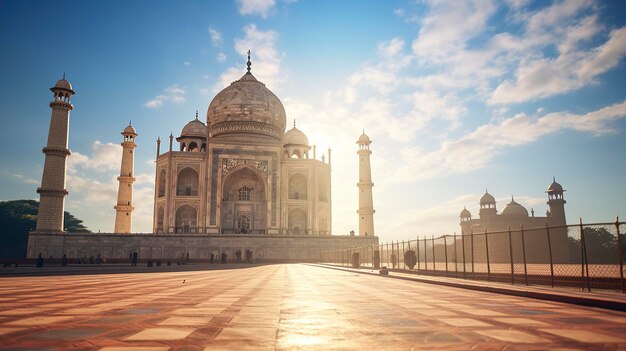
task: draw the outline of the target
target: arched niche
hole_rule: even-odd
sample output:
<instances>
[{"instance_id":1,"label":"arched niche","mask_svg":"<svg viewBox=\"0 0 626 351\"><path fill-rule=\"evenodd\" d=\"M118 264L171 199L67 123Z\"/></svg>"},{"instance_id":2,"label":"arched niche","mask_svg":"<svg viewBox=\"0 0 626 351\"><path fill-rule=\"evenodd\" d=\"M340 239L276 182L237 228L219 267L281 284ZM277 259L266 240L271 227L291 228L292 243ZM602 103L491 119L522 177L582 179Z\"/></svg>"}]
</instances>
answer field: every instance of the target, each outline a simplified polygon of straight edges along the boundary
<instances>
[{"instance_id":1,"label":"arched niche","mask_svg":"<svg viewBox=\"0 0 626 351\"><path fill-rule=\"evenodd\" d=\"M187 167L178 172L177 179L176 196L197 196L198 194L199 179L198 174L194 169Z\"/></svg>"},{"instance_id":2,"label":"arched niche","mask_svg":"<svg viewBox=\"0 0 626 351\"><path fill-rule=\"evenodd\" d=\"M302 200L307 200L307 189L308 191L307 177L300 173L292 175L289 179L288 190L288 195L289 199Z\"/></svg>"},{"instance_id":3,"label":"arched niche","mask_svg":"<svg viewBox=\"0 0 626 351\"><path fill-rule=\"evenodd\" d=\"M307 216L305 212L301 209L297 208L290 211L288 215L288 227L293 234L302 234L306 233L307 225Z\"/></svg>"},{"instance_id":4,"label":"arched niche","mask_svg":"<svg viewBox=\"0 0 626 351\"><path fill-rule=\"evenodd\" d=\"M189 205L183 205L176 211L175 224L176 229L176 233L190 233L191 229L195 229L197 225L197 212L195 208Z\"/></svg>"},{"instance_id":5,"label":"arched niche","mask_svg":"<svg viewBox=\"0 0 626 351\"><path fill-rule=\"evenodd\" d=\"M166 184L166 172L167 171L163 170L159 173L158 180L158 197L163 197L165 196Z\"/></svg>"}]
</instances>

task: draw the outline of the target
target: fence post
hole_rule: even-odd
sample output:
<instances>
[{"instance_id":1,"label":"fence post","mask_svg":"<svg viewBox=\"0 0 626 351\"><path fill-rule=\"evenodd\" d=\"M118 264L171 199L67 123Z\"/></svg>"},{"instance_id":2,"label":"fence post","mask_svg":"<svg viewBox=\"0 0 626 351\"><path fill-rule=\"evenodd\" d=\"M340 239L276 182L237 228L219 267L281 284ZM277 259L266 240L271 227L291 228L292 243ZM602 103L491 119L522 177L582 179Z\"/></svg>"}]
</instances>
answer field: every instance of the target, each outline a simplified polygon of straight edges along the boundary
<instances>
[{"instance_id":1,"label":"fence post","mask_svg":"<svg viewBox=\"0 0 626 351\"><path fill-rule=\"evenodd\" d=\"M427 251L427 239L425 236L424 243L424 251L425 266L425 270L428 271L428 263L427 258L428 260Z\"/></svg>"},{"instance_id":2,"label":"fence post","mask_svg":"<svg viewBox=\"0 0 626 351\"><path fill-rule=\"evenodd\" d=\"M419 237L417 234L416 239L416 249L417 259L418 273L421 270L420 265L419 245Z\"/></svg>"},{"instance_id":3,"label":"fence post","mask_svg":"<svg viewBox=\"0 0 626 351\"><path fill-rule=\"evenodd\" d=\"M391 257L389 254L389 243L387 243L389 242L385 243L385 247L387 247L387 268L389 268L389 260Z\"/></svg>"},{"instance_id":4,"label":"fence post","mask_svg":"<svg viewBox=\"0 0 626 351\"><path fill-rule=\"evenodd\" d=\"M490 280L490 264L489 253L488 238L488 234L486 228L484 229L485 241L486 254L487 268L487 276L489 282Z\"/></svg>"},{"instance_id":5,"label":"fence post","mask_svg":"<svg viewBox=\"0 0 626 351\"><path fill-rule=\"evenodd\" d=\"M547 221L546 224L546 231L548 243L549 254L550 264L551 284L552 288L554 288L554 274L553 257L551 248L551 244L550 229ZM567 226L566 229L567 231Z\"/></svg>"},{"instance_id":6,"label":"fence post","mask_svg":"<svg viewBox=\"0 0 626 351\"><path fill-rule=\"evenodd\" d=\"M509 225L508 229L509 245L510 259L511 279L511 284L514 285L514 270L513 257L512 242L512 238L511 229Z\"/></svg>"},{"instance_id":7,"label":"fence post","mask_svg":"<svg viewBox=\"0 0 626 351\"><path fill-rule=\"evenodd\" d=\"M521 226L522 251L523 255L524 273L525 286L526 284L528 287L527 269L527 265L525 247L525 237L523 223Z\"/></svg>"},{"instance_id":8,"label":"fence post","mask_svg":"<svg viewBox=\"0 0 626 351\"><path fill-rule=\"evenodd\" d=\"M406 264L404 257L405 248L404 241L403 239L402 243L402 247L403 261L403 270L406 270L407 265Z\"/></svg>"},{"instance_id":9,"label":"fence post","mask_svg":"<svg viewBox=\"0 0 626 351\"><path fill-rule=\"evenodd\" d=\"M587 258L586 243L584 235L584 231L582 219L581 217L579 220L580 231L581 233L581 239L582 263L582 267L581 267L583 270L582 274L583 282L583 289L584 291L585 277L585 272L586 274L586 283L588 292L590 292L590 285L589 278L588 263Z\"/></svg>"},{"instance_id":10,"label":"fence post","mask_svg":"<svg viewBox=\"0 0 626 351\"><path fill-rule=\"evenodd\" d=\"M620 217L616 216L616 221L615 221L617 237L617 243L618 255L620 271L620 287L622 292L626 294L626 288L624 284L624 274L623 270L624 260L622 246L622 241L620 236L619 223L619 218Z\"/></svg>"},{"instance_id":11,"label":"fence post","mask_svg":"<svg viewBox=\"0 0 626 351\"><path fill-rule=\"evenodd\" d=\"M473 230L472 228L470 235L470 239L471 261L472 275L472 279L475 279L475 275L474 258L474 235Z\"/></svg>"},{"instance_id":12,"label":"fence post","mask_svg":"<svg viewBox=\"0 0 626 351\"><path fill-rule=\"evenodd\" d=\"M436 261L435 250L435 246L434 235L432 235L431 238L432 238L431 243L432 243L433 257L432 259L433 263L433 274L436 270Z\"/></svg>"},{"instance_id":13,"label":"fence post","mask_svg":"<svg viewBox=\"0 0 626 351\"><path fill-rule=\"evenodd\" d=\"M455 231L454 234L454 253L455 271L455 277L458 278L458 267L457 248L457 236Z\"/></svg>"},{"instance_id":14,"label":"fence post","mask_svg":"<svg viewBox=\"0 0 626 351\"><path fill-rule=\"evenodd\" d=\"M448 262L447 245L447 236L445 235L443 236L444 240L444 254L445 262L446 278L448 275Z\"/></svg>"},{"instance_id":15,"label":"fence post","mask_svg":"<svg viewBox=\"0 0 626 351\"><path fill-rule=\"evenodd\" d=\"M466 266L465 247L465 236L463 232L462 231L461 238L462 250L463 268L463 279L466 279Z\"/></svg>"}]
</instances>

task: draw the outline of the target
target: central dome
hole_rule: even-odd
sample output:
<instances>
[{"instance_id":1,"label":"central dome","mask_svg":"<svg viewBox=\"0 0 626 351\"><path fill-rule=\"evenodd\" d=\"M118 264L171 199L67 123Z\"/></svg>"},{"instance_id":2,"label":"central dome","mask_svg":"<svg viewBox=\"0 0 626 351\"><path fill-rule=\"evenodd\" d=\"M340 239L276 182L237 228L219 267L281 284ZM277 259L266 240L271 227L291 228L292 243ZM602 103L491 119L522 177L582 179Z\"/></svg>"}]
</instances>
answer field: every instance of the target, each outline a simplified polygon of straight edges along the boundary
<instances>
[{"instance_id":1,"label":"central dome","mask_svg":"<svg viewBox=\"0 0 626 351\"><path fill-rule=\"evenodd\" d=\"M248 71L245 75L217 94L210 103L207 113L207 125L209 129L209 135L213 138L217 138L225 141L232 140L241 141L241 137L254 141L280 144L285 130L286 122L286 115L284 107L278 97L261 83Z\"/></svg>"}]
</instances>

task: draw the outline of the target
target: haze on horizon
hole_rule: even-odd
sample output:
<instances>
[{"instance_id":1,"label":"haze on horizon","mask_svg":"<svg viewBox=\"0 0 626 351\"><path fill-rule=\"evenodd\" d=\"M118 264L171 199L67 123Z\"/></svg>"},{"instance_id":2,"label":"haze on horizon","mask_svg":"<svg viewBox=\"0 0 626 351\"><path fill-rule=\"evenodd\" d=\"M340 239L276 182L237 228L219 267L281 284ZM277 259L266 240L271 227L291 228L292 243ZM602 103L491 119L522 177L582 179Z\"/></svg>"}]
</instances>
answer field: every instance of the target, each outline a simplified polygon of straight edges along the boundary
<instances>
[{"instance_id":1,"label":"haze on horizon","mask_svg":"<svg viewBox=\"0 0 626 351\"><path fill-rule=\"evenodd\" d=\"M0 88L0 117L7 131L0 141L0 200L37 199L36 189L40 182L52 95L48 90L65 72L77 93L70 121L70 150L66 208L94 231L113 231L121 149L121 132L131 119L137 133L134 229L143 233L152 231L155 141L160 136L164 152L170 132L177 136L198 109L202 117L215 94L245 73L245 52L252 50L252 73L275 93L285 105L289 126L293 120L317 147L319 157L332 147L333 234L344 234L357 229L357 139L363 128L372 139L375 227L382 241L413 238L417 235L459 232L459 214L465 205L476 216L480 197L486 189L496 197L500 211L514 194L516 201L542 215L547 208L545 190L554 176L565 188L567 222L608 222L624 212L626 162L622 151L626 149L626 6L620 2L599 3L585 0L541 1L343 1L240 0L229 2L129 2L88 3L77 1L51 2L0 2L0 73L5 83Z\"/></svg>"}]
</instances>

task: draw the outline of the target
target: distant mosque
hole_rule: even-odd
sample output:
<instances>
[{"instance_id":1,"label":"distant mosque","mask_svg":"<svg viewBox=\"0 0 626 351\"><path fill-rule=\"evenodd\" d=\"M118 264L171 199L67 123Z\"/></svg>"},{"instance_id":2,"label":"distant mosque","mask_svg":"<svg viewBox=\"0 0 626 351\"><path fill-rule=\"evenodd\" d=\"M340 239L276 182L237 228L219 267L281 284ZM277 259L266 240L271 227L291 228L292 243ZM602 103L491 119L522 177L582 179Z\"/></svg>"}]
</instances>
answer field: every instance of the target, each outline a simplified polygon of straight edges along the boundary
<instances>
[{"instance_id":1,"label":"distant mosque","mask_svg":"<svg viewBox=\"0 0 626 351\"><path fill-rule=\"evenodd\" d=\"M512 198L499 215L495 198L486 191L480 200L479 219L473 219L470 211L465 208L460 212L460 224L463 238L471 237L472 241L465 240L476 257L475 261L479 262L490 256L491 262L513 262L520 263L524 251L524 259L531 263L544 263L552 260L556 263L569 262L567 225L564 205L566 204L563 195L565 190L554 178L547 190L549 209L544 217L535 216L533 208L530 217L526 208ZM489 249L489 255L485 255L487 244ZM485 241L484 233L490 233Z\"/></svg>"},{"instance_id":2,"label":"distant mosque","mask_svg":"<svg viewBox=\"0 0 626 351\"><path fill-rule=\"evenodd\" d=\"M465 207L460 214L460 223L463 234L490 232L507 230L509 228L518 229L522 226L526 228L541 228L547 225L551 227L566 226L566 221L565 210L564 206L566 202L563 197L564 189L553 177L553 181L547 189L548 199L547 203L549 207L545 217L535 216L534 209L531 209L531 215L529 216L528 210L523 206L515 201L513 197L499 215L498 213L495 199L487 190L480 200L479 219L472 219L472 214Z\"/></svg>"}]
</instances>

